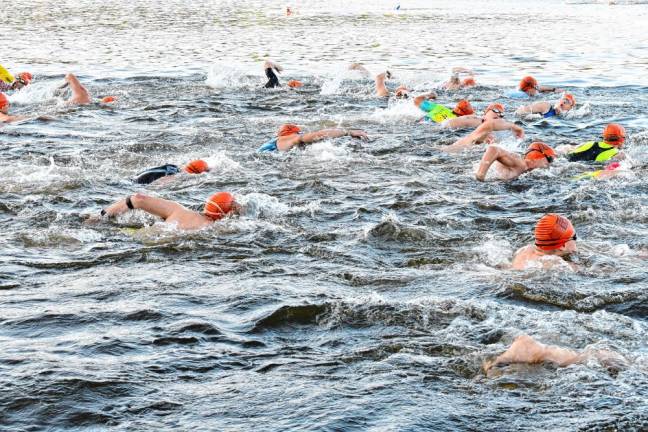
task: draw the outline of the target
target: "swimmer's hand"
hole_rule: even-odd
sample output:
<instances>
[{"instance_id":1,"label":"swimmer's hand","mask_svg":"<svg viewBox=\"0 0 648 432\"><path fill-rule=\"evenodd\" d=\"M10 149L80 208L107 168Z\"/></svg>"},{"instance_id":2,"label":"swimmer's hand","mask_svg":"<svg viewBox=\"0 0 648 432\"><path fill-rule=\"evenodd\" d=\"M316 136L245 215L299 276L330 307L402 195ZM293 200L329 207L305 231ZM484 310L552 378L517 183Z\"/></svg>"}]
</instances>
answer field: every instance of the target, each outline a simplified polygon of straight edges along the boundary
<instances>
[{"instance_id":1,"label":"swimmer's hand","mask_svg":"<svg viewBox=\"0 0 648 432\"><path fill-rule=\"evenodd\" d=\"M353 138L360 139L364 141L368 141L369 138L366 132L362 130L347 130L347 135Z\"/></svg>"},{"instance_id":2,"label":"swimmer's hand","mask_svg":"<svg viewBox=\"0 0 648 432\"><path fill-rule=\"evenodd\" d=\"M264 64L264 69L272 68L273 69L278 73L282 72L283 70L283 68L278 64L270 60L266 60Z\"/></svg>"},{"instance_id":3,"label":"swimmer's hand","mask_svg":"<svg viewBox=\"0 0 648 432\"><path fill-rule=\"evenodd\" d=\"M516 137L516 138L521 139L525 138L524 137L524 130L520 127L516 125L513 124L511 127L511 130Z\"/></svg>"}]
</instances>

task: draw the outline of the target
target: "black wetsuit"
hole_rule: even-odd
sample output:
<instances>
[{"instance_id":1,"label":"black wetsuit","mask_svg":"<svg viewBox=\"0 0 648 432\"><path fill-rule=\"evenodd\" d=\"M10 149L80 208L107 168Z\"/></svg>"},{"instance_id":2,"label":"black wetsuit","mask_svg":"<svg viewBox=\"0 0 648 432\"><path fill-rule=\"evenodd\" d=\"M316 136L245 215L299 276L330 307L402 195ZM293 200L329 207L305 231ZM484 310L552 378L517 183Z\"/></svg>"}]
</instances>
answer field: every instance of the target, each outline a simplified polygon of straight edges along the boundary
<instances>
[{"instance_id":1,"label":"black wetsuit","mask_svg":"<svg viewBox=\"0 0 648 432\"><path fill-rule=\"evenodd\" d=\"M271 88L278 87L279 85L279 81L277 77L272 68L266 68L265 71L266 75L269 79L267 83L266 83L264 87L267 88Z\"/></svg>"},{"instance_id":2,"label":"black wetsuit","mask_svg":"<svg viewBox=\"0 0 648 432\"><path fill-rule=\"evenodd\" d=\"M167 164L165 165L149 169L143 172L139 173L133 181L139 184L149 184L160 178L171 175L174 175L180 172L180 170L178 166L171 164Z\"/></svg>"}]
</instances>

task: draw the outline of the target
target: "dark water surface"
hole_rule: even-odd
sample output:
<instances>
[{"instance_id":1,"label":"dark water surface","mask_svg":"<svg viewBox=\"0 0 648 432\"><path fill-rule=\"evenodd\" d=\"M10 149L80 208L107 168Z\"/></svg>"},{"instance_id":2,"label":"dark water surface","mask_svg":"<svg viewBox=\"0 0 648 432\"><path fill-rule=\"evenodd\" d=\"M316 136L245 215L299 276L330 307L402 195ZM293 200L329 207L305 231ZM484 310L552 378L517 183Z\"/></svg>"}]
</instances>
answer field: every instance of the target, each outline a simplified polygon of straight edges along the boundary
<instances>
[{"instance_id":1,"label":"dark water surface","mask_svg":"<svg viewBox=\"0 0 648 432\"><path fill-rule=\"evenodd\" d=\"M17 14L0 11L4 33L28 42L2 57L4 67L35 72L35 84L10 96L15 114L53 116L0 127L0 390L0 430L520 430L648 430L648 289L647 74L646 5L566 5L561 2L443 2L431 10L427 2L403 2L399 15L389 13L393 2L299 2L295 18L282 17L283 2L131 2L121 1L40 3ZM559 160L551 169L530 173L511 183L474 181L474 169L484 148L449 156L438 150L463 134L415 123L420 115L410 102L372 98L372 83L344 69L351 61L362 61L375 73L390 67L397 79L422 92L445 79L453 65L474 67L483 86L467 91L439 93L447 105L467 96L479 112L494 99L507 105L509 120L520 102L505 97L522 75L532 73L543 83L560 86L574 93L579 108L564 120L518 120L528 134L523 143L503 134L501 146L520 151L537 138L555 146L597 139L607 121L621 122L629 132L623 175L607 181L574 181L572 177L592 168ZM86 218L123 196L139 191L175 200L198 210L209 195L220 190L234 191L245 205L245 214L196 233L180 232L137 211L112 221L89 223ZM615 350L630 359L629 367L612 371L595 361L560 369L548 365L511 368L498 377L486 378L481 362L502 352L520 334L573 349L598 348ZM531 241L533 225L544 212L559 212L571 218L579 237L578 271L509 271L513 251ZM372 138L369 143L340 138L286 154L259 155L254 151L288 120L311 130L335 126L364 128ZM166 163L182 164L194 158L209 158L217 168L201 176L180 175L167 185L136 186L129 180L142 169ZM67 71L77 72L94 96L118 95L115 106L67 107L53 92ZM303 90L263 90L261 62L267 55L286 66L281 79L298 78L308 83Z\"/></svg>"}]
</instances>

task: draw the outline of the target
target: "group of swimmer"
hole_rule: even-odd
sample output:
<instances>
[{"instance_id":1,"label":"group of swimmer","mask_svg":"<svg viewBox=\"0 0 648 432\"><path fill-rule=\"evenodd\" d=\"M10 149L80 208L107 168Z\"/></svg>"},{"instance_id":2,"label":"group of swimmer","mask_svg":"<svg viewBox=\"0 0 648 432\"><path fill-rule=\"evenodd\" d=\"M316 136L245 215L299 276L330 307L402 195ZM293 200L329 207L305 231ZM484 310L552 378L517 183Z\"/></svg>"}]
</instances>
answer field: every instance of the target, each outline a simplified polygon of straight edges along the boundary
<instances>
[{"instance_id":1,"label":"group of swimmer","mask_svg":"<svg viewBox=\"0 0 648 432\"><path fill-rule=\"evenodd\" d=\"M452 109L436 102L438 95L432 91L411 98L414 105L425 114L419 122L432 122L449 129L474 129L469 133L442 150L450 153L457 152L476 144L489 143L482 157L475 175L477 181L483 181L494 166L500 180L512 180L529 171L549 167L559 155L564 155L569 161L610 163L589 175L597 178L613 176L625 154L621 151L626 138L625 128L613 122L604 128L601 140L593 140L577 146L565 146L555 149L543 142L537 141L530 144L523 156L494 145L496 131L510 131L519 139L524 138L524 130L519 126L504 119L506 109L502 103L492 102L479 117L468 100L459 100ZM201 229L227 216L241 214L242 207L231 192L217 192L208 198L201 212L191 210L176 202L140 193L134 194L118 201L101 211L101 216L114 217L132 210L140 209L184 230ZM564 262L563 258L576 251L576 231L567 217L551 213L541 217L534 228L535 243L518 249L513 258L512 269L523 269L535 264L545 269ZM526 335L517 339L505 353L485 365L486 372L496 365L514 362L533 363L548 361L564 366L585 360L587 355L562 348L542 345ZM261 146L259 152L288 152L295 148L328 139L347 137L367 140L369 135L364 130L333 128L304 133L296 124L283 124L278 128L277 135ZM564 115L577 105L573 95L555 87L541 86L533 77L527 76L520 81L515 97L532 98L540 94L562 92L556 102L538 101L518 108L514 113L519 116L534 114L546 118ZM135 176L134 182L140 184L169 181L172 176L183 172L189 174L203 174L213 168L206 160L188 161L184 166L169 164L147 170ZM113 102L117 99L111 95L96 101L73 74L67 74L60 90L70 89L71 93L67 103L77 105ZM450 79L441 86L446 90L466 89L478 85L472 70L458 67L453 69ZM267 80L263 88L281 87L278 75L284 70L276 63L268 59L262 64ZM26 71L16 75L15 81L10 83L0 82L0 91L18 91L32 82L34 76ZM386 82L393 78L389 70L374 76L376 97L391 97ZM0 92L0 123L10 123L26 117L9 115L10 104L6 96ZM412 90L400 84L393 92L394 97L404 99L411 97ZM361 63L353 63L348 68L368 78L372 75ZM298 89L306 85L295 79L287 81L288 88ZM614 357L610 352L590 353L600 359Z\"/></svg>"}]
</instances>

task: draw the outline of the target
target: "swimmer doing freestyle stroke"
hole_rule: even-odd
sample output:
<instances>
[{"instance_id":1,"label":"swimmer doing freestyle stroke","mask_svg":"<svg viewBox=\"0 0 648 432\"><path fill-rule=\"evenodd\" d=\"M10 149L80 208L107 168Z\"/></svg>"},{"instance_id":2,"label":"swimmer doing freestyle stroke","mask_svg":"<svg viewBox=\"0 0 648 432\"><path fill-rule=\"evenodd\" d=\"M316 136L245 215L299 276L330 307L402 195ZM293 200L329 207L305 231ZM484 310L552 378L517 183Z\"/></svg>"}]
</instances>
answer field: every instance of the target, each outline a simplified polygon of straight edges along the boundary
<instances>
[{"instance_id":1,"label":"swimmer doing freestyle stroke","mask_svg":"<svg viewBox=\"0 0 648 432\"><path fill-rule=\"evenodd\" d=\"M206 201L202 212L193 211L176 202L138 193L118 201L101 211L101 216L114 217L132 210L140 209L152 215L162 218L164 222L176 224L179 229L186 230L196 230L206 227L230 214L240 214L242 208L236 201L234 196L228 192L219 192L214 194Z\"/></svg>"}]
</instances>

